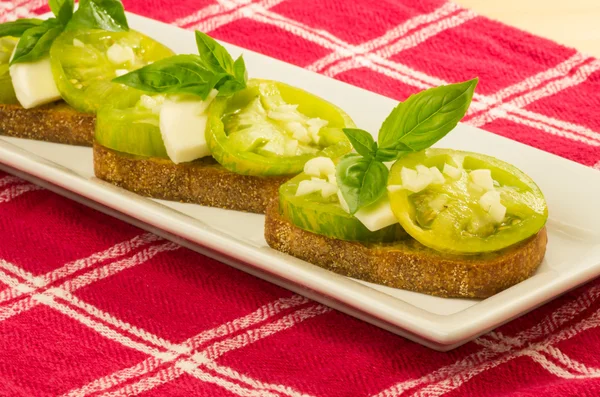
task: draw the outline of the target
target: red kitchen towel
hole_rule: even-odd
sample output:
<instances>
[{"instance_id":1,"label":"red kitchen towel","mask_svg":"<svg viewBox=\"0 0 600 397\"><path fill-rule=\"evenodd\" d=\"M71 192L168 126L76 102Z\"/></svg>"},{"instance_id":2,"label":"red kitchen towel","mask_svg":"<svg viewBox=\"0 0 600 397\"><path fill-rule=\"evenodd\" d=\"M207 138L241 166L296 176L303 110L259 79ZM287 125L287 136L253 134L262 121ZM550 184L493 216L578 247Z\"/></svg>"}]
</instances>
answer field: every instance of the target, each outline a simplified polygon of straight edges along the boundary
<instances>
[{"instance_id":1,"label":"red kitchen towel","mask_svg":"<svg viewBox=\"0 0 600 397\"><path fill-rule=\"evenodd\" d=\"M600 282L592 282L450 353L436 352L311 301L154 236L9 175L0 173L0 396L408 396L600 396ZM221 39L400 100L420 89L479 76L480 82L466 122L592 167L600 168L600 60L479 16L452 3L432 0L218 0L126 0L126 10L190 29L201 30ZM0 1L0 21L46 13L45 0Z\"/></svg>"}]
</instances>

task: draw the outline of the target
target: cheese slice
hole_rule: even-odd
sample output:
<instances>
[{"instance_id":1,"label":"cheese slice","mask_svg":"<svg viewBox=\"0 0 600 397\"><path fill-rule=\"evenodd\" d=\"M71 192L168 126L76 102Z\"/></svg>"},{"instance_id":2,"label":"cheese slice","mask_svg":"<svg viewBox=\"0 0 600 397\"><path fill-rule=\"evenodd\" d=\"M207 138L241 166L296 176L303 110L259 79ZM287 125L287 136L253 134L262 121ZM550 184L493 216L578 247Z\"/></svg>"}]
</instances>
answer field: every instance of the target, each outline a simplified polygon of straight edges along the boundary
<instances>
[{"instance_id":1,"label":"cheese slice","mask_svg":"<svg viewBox=\"0 0 600 397\"><path fill-rule=\"evenodd\" d=\"M205 101L192 97L166 98L160 109L159 120L160 130L167 153L170 159L176 164L190 161L210 155L209 148L205 136L205 131L208 118L206 111L210 103L216 95L216 89Z\"/></svg>"},{"instance_id":2,"label":"cheese slice","mask_svg":"<svg viewBox=\"0 0 600 397\"><path fill-rule=\"evenodd\" d=\"M399 222L392 211L390 201L386 194L380 199L374 203L357 211L354 216L368 229L373 232L394 224Z\"/></svg>"},{"instance_id":3,"label":"cheese slice","mask_svg":"<svg viewBox=\"0 0 600 397\"><path fill-rule=\"evenodd\" d=\"M9 70L16 96L19 102L24 108L29 109L37 106L56 101L61 99L60 93L54 81L49 56L37 61L25 63L17 63L10 66Z\"/></svg>"}]
</instances>

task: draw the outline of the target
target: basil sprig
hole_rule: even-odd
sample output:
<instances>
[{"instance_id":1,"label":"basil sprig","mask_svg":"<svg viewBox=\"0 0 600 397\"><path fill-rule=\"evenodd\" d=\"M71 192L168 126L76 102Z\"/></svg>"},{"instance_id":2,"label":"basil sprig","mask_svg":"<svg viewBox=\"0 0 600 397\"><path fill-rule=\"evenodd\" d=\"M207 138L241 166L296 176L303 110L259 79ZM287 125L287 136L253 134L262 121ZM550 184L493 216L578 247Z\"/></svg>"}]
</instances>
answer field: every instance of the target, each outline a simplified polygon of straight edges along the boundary
<instances>
[{"instance_id":1,"label":"basil sprig","mask_svg":"<svg viewBox=\"0 0 600 397\"><path fill-rule=\"evenodd\" d=\"M114 82L126 85L147 92L175 94L193 94L205 100L213 88L217 89L220 96L227 96L246 87L247 73L244 61L242 56L238 57L235 61L223 46L204 33L196 31L196 39L199 55L192 54L178 55L163 59L113 79Z\"/></svg>"},{"instance_id":2,"label":"basil sprig","mask_svg":"<svg viewBox=\"0 0 600 397\"><path fill-rule=\"evenodd\" d=\"M74 12L74 0L49 0L49 6L55 17L44 21L39 19L22 19L0 24L0 37L11 36L20 38L10 64L36 61L48 55L51 46L55 39L66 29L77 29L81 28L96 29L111 31L128 31L128 26L122 3L118 0L80 0L78 11Z\"/></svg>"},{"instance_id":3,"label":"basil sprig","mask_svg":"<svg viewBox=\"0 0 600 397\"><path fill-rule=\"evenodd\" d=\"M114 32L129 31L129 28L123 5L120 0L80 0L78 9L73 15L67 26L67 30L86 29L99 29Z\"/></svg>"},{"instance_id":4,"label":"basil sprig","mask_svg":"<svg viewBox=\"0 0 600 397\"><path fill-rule=\"evenodd\" d=\"M470 105L475 88L478 82L477 78L465 82L432 88L411 96L405 101L398 104L382 124L376 143L369 132L358 129L342 129L357 152L345 156L336 167L336 179L342 195L348 206L350 213L354 214L360 209L377 201L385 194L389 172L384 162L394 161L409 153L423 150L433 145L451 131L465 115Z\"/></svg>"}]
</instances>

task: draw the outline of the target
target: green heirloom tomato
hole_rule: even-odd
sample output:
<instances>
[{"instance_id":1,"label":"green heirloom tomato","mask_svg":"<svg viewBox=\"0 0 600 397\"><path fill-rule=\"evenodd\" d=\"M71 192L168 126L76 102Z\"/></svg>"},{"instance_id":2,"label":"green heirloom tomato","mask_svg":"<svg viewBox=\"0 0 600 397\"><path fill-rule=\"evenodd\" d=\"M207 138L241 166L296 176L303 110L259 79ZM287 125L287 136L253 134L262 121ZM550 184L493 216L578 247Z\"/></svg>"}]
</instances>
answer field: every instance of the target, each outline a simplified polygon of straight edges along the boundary
<instances>
[{"instance_id":1,"label":"green heirloom tomato","mask_svg":"<svg viewBox=\"0 0 600 397\"><path fill-rule=\"evenodd\" d=\"M341 128L353 128L354 124L350 117L339 108L324 100L303 90L278 82L254 79L248 82L247 88L227 98L219 97L211 104L206 132L206 138L213 157L226 168L239 174L268 176L297 174L302 171L305 163L312 158L322 156L336 159L353 150Z\"/></svg>"},{"instance_id":2,"label":"green heirloom tomato","mask_svg":"<svg viewBox=\"0 0 600 397\"><path fill-rule=\"evenodd\" d=\"M121 152L140 156L155 157L169 159L163 141L159 125L158 108L164 99L162 95L151 97L144 95L135 106L122 109L111 106L100 107L96 116L95 139L102 146Z\"/></svg>"},{"instance_id":3,"label":"green heirloom tomato","mask_svg":"<svg viewBox=\"0 0 600 397\"><path fill-rule=\"evenodd\" d=\"M304 173L293 178L281 186L279 192L280 211L283 217L300 228L314 233L341 240L367 242L394 242L407 237L406 233L398 223L373 232L367 229L358 219L347 212L340 206L337 195L333 195L327 198L323 198L320 192L317 192L302 196L296 196L296 192L301 181L312 179Z\"/></svg>"},{"instance_id":4,"label":"green heirloom tomato","mask_svg":"<svg viewBox=\"0 0 600 397\"><path fill-rule=\"evenodd\" d=\"M18 102L12 83L11 77L9 71L9 61L12 53L17 42L17 39L10 37L0 38L0 103L7 104L17 104Z\"/></svg>"},{"instance_id":5,"label":"green heirloom tomato","mask_svg":"<svg viewBox=\"0 0 600 397\"><path fill-rule=\"evenodd\" d=\"M52 45L50 52L50 57L53 75L58 88L64 100L80 112L95 113L102 106L113 106L121 108L133 106L143 93L136 89L124 85L113 83L111 80L118 76L139 68L158 60L174 55L171 50L158 42L136 31L120 32L111 32L100 30L75 30L63 32Z\"/></svg>"},{"instance_id":6,"label":"green heirloom tomato","mask_svg":"<svg viewBox=\"0 0 600 397\"><path fill-rule=\"evenodd\" d=\"M458 254L473 254L501 250L535 235L543 228L547 220L548 212L544 196L532 179L514 166L492 157L475 153L443 149L430 149L406 155L396 162L391 169L388 182L388 193L395 216L407 232L422 244L436 250ZM429 178L427 168L432 171Z\"/></svg>"}]
</instances>

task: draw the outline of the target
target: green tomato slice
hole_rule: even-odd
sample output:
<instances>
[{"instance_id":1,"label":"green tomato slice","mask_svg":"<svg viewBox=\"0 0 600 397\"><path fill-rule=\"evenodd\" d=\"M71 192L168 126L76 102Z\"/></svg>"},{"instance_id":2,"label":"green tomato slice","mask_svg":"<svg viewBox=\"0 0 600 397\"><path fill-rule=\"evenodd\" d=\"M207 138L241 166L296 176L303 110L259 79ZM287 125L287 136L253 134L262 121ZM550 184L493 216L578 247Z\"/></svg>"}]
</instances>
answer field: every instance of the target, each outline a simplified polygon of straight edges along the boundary
<instances>
[{"instance_id":1,"label":"green tomato slice","mask_svg":"<svg viewBox=\"0 0 600 397\"><path fill-rule=\"evenodd\" d=\"M12 83L9 71L9 62L11 55L18 40L11 37L0 38L0 103L7 104L17 104L18 102Z\"/></svg>"},{"instance_id":2,"label":"green tomato slice","mask_svg":"<svg viewBox=\"0 0 600 397\"><path fill-rule=\"evenodd\" d=\"M110 82L117 76L144 66L152 62L174 55L171 50L158 42L136 31L120 32L111 32L100 30L75 30L64 32L56 39L51 48L50 55L53 75L58 88L64 100L80 112L95 113L102 106L112 106L124 108L133 106L144 92L124 85Z\"/></svg>"},{"instance_id":3,"label":"green tomato slice","mask_svg":"<svg viewBox=\"0 0 600 397\"><path fill-rule=\"evenodd\" d=\"M152 111L152 106L148 106L148 102L155 106L159 106L164 97L160 96L151 97L147 96L142 96L135 106L123 109L112 106L101 107L98 111L96 116L95 139L102 146L121 152L140 156L155 157L169 159L163 141L159 125L159 115L157 110Z\"/></svg>"},{"instance_id":4,"label":"green tomato slice","mask_svg":"<svg viewBox=\"0 0 600 397\"><path fill-rule=\"evenodd\" d=\"M280 187L279 194L280 211L283 217L299 228L321 235L336 239L349 241L386 243L398 241L407 238L407 234L398 223L373 232L369 230L355 217L346 212L340 205L336 194L325 199L317 192L302 196L296 196L296 192L301 181L312 179L307 175L303 173L291 179Z\"/></svg>"},{"instance_id":5,"label":"green tomato slice","mask_svg":"<svg viewBox=\"0 0 600 397\"><path fill-rule=\"evenodd\" d=\"M312 158L322 156L336 159L351 151L351 145L343 133L342 128L351 128L355 126L350 117L336 106L306 91L275 81L253 79L248 82L247 88L228 98L218 98L211 104L206 133L206 138L213 157L226 168L239 174L267 176L274 175L289 175L301 173L305 163Z\"/></svg>"},{"instance_id":6,"label":"green tomato slice","mask_svg":"<svg viewBox=\"0 0 600 397\"><path fill-rule=\"evenodd\" d=\"M456 254L472 254L497 251L520 242L538 233L545 225L548 215L547 205L541 190L530 177L512 165L490 156L469 152L441 149L430 149L407 155L396 162L391 169L388 182L388 193L395 216L406 231L415 239L424 245L436 250ZM422 190L413 186L407 189L403 184L408 182L403 180L403 168L416 170L417 166L436 167L441 173L446 165L454 167L459 171L454 176L444 175L445 181L441 183L432 183ZM499 194L501 204L506 210L504 216L494 217L489 206L484 203L481 196L491 191L493 195ZM493 189L489 190L474 182L471 172L477 170L489 170L493 181Z\"/></svg>"}]
</instances>

